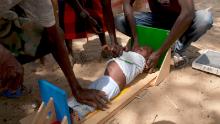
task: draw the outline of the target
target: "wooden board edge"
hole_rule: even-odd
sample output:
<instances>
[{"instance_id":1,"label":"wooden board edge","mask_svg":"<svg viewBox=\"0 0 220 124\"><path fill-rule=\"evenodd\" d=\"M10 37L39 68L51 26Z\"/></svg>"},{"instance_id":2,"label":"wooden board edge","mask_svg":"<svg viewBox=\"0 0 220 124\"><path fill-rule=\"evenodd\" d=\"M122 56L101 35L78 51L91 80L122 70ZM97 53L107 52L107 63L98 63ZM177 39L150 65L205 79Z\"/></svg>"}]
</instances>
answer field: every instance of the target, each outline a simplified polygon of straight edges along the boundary
<instances>
[{"instance_id":1,"label":"wooden board edge","mask_svg":"<svg viewBox=\"0 0 220 124\"><path fill-rule=\"evenodd\" d=\"M29 115L25 117L20 120L19 121L20 124L30 124L30 121L31 123L36 115L36 112L34 112Z\"/></svg>"},{"instance_id":2,"label":"wooden board edge","mask_svg":"<svg viewBox=\"0 0 220 124\"><path fill-rule=\"evenodd\" d=\"M151 86L157 86L158 85L165 79L169 76L170 69L171 59L171 49L169 49L166 54L163 62L159 70L159 73L156 79L154 79L156 80L151 82Z\"/></svg>"},{"instance_id":3,"label":"wooden board edge","mask_svg":"<svg viewBox=\"0 0 220 124\"><path fill-rule=\"evenodd\" d=\"M63 120L62 120L61 124L68 124L68 121L67 116L64 116Z\"/></svg>"}]
</instances>

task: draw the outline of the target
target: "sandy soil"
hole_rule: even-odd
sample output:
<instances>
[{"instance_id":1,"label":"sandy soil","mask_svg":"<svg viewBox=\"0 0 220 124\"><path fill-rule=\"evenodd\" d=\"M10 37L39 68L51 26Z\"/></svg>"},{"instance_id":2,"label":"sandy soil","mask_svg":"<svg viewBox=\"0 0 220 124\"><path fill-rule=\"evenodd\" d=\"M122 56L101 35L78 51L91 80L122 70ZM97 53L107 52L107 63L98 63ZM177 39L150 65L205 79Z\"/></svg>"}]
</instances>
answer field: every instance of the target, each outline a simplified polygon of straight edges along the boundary
<instances>
[{"instance_id":1,"label":"sandy soil","mask_svg":"<svg viewBox=\"0 0 220 124\"><path fill-rule=\"evenodd\" d=\"M150 88L139 94L140 99L135 99L106 123L113 124L151 124L149 123L158 124L220 124L220 96L219 98L220 90L220 78L217 76L199 71L191 68L191 63L199 54L199 50L206 49L212 49L220 51L220 40L219 42L220 34L220 0L212 0L208 1L204 0L195 0L196 4L196 8L201 9L212 7L211 11L213 12L214 20L213 28L209 31L198 41L192 44L186 52L190 59L190 63L185 67L181 69L172 69L170 76L162 83L159 86ZM46 56L46 62L44 66L39 63L38 61L24 65L25 69L25 80L24 85L31 89L28 95L23 96L17 99L8 99L0 96L0 124L17 124L20 119L26 116L35 110L39 99L39 93L37 81L40 79L45 79L50 81L67 91L68 94L71 95L67 82L62 72L59 67L55 62L51 55ZM105 63L108 60L100 58L100 47L98 38L95 36L91 36L88 43L83 39L77 40L73 45L76 57L83 53L86 57L84 64L78 59L77 63L73 68L80 83L85 87L92 81L103 74ZM118 40L123 44L127 43L128 38L117 31Z\"/></svg>"}]
</instances>

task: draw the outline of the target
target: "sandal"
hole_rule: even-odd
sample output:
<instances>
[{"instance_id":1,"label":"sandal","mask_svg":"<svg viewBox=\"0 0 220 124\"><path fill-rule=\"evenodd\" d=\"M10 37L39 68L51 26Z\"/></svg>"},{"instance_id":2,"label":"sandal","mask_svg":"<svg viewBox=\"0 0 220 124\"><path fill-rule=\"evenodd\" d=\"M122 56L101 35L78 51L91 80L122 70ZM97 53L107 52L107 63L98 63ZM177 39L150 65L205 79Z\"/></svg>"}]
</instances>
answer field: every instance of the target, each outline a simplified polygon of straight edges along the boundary
<instances>
[{"instance_id":1,"label":"sandal","mask_svg":"<svg viewBox=\"0 0 220 124\"><path fill-rule=\"evenodd\" d=\"M21 88L20 88L15 91L13 91L7 90L2 93L2 96L9 98L17 98L21 96L22 95Z\"/></svg>"},{"instance_id":2,"label":"sandal","mask_svg":"<svg viewBox=\"0 0 220 124\"><path fill-rule=\"evenodd\" d=\"M16 98L20 97L24 95L30 94L32 91L31 87L30 89L26 88L28 87L22 86L21 87L14 91L10 91L10 90L3 91L1 95L8 98Z\"/></svg>"},{"instance_id":3,"label":"sandal","mask_svg":"<svg viewBox=\"0 0 220 124\"><path fill-rule=\"evenodd\" d=\"M180 54L176 53L174 53L173 59L174 63L174 67L177 68L181 68L187 65L189 61L189 59L185 56L181 56Z\"/></svg>"}]
</instances>

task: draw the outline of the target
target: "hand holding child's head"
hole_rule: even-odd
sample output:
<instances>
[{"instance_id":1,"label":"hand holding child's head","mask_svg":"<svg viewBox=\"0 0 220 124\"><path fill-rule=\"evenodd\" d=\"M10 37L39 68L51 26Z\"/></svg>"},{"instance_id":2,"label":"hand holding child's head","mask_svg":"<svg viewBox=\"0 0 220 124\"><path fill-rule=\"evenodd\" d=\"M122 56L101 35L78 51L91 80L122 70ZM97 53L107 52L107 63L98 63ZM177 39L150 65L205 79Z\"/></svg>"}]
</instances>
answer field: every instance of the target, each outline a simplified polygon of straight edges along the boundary
<instances>
[{"instance_id":1,"label":"hand holding child's head","mask_svg":"<svg viewBox=\"0 0 220 124\"><path fill-rule=\"evenodd\" d=\"M134 48L134 52L141 54L146 60L149 56L150 56L153 51L152 48L145 46L143 47L139 47L135 49Z\"/></svg>"}]
</instances>

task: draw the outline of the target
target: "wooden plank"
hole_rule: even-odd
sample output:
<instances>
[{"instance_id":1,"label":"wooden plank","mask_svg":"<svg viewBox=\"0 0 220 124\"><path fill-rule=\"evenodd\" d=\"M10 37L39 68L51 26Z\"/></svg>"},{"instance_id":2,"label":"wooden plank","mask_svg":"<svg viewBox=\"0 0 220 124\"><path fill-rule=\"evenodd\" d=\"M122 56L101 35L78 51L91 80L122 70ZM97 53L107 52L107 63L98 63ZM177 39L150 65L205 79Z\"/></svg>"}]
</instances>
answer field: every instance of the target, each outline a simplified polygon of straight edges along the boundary
<instances>
[{"instance_id":1,"label":"wooden plank","mask_svg":"<svg viewBox=\"0 0 220 124\"><path fill-rule=\"evenodd\" d=\"M134 99L136 95L142 91L145 88L150 86L149 83L155 79L158 74L158 72L155 73L146 75L147 74L142 74L136 78L133 84L127 88L122 91L119 96L114 99L111 103L112 103L106 111L97 111L90 114L85 118L82 123L85 124L100 124L106 122L106 121L120 110Z\"/></svg>"},{"instance_id":2,"label":"wooden plank","mask_svg":"<svg viewBox=\"0 0 220 124\"><path fill-rule=\"evenodd\" d=\"M36 115L33 120L32 123L33 124L38 124L39 120L41 123L42 119L42 113L44 113L45 109L45 104L43 101L42 103L36 114Z\"/></svg>"},{"instance_id":3,"label":"wooden plank","mask_svg":"<svg viewBox=\"0 0 220 124\"><path fill-rule=\"evenodd\" d=\"M31 123L36 115L36 112L34 112L32 113L26 117L22 119L18 122L20 122L20 124L30 124L30 121Z\"/></svg>"},{"instance_id":4,"label":"wooden plank","mask_svg":"<svg viewBox=\"0 0 220 124\"><path fill-rule=\"evenodd\" d=\"M61 124L68 124L67 116L64 116L63 120L62 120Z\"/></svg>"},{"instance_id":5,"label":"wooden plank","mask_svg":"<svg viewBox=\"0 0 220 124\"><path fill-rule=\"evenodd\" d=\"M52 99L51 97L47 105L45 107L45 103L43 101L39 109L36 114L36 115L33 120L32 124L38 124L51 123L51 121L55 121L56 119L54 107L53 101L53 97ZM52 112L50 117L48 117L48 112Z\"/></svg>"},{"instance_id":6,"label":"wooden plank","mask_svg":"<svg viewBox=\"0 0 220 124\"><path fill-rule=\"evenodd\" d=\"M53 98L51 97L47 105L46 109L46 113L43 113L46 115L44 115L46 118L45 117L46 121L45 119L45 124L50 124L54 121L56 121L56 114L54 106ZM50 112L50 115L47 114Z\"/></svg>"},{"instance_id":7,"label":"wooden plank","mask_svg":"<svg viewBox=\"0 0 220 124\"><path fill-rule=\"evenodd\" d=\"M159 68L159 73L156 79L154 80L156 81L152 81L150 85L152 86L156 86L160 84L162 81L168 77L170 71L171 57L171 49L169 49L166 54L163 62L160 69Z\"/></svg>"}]
</instances>

